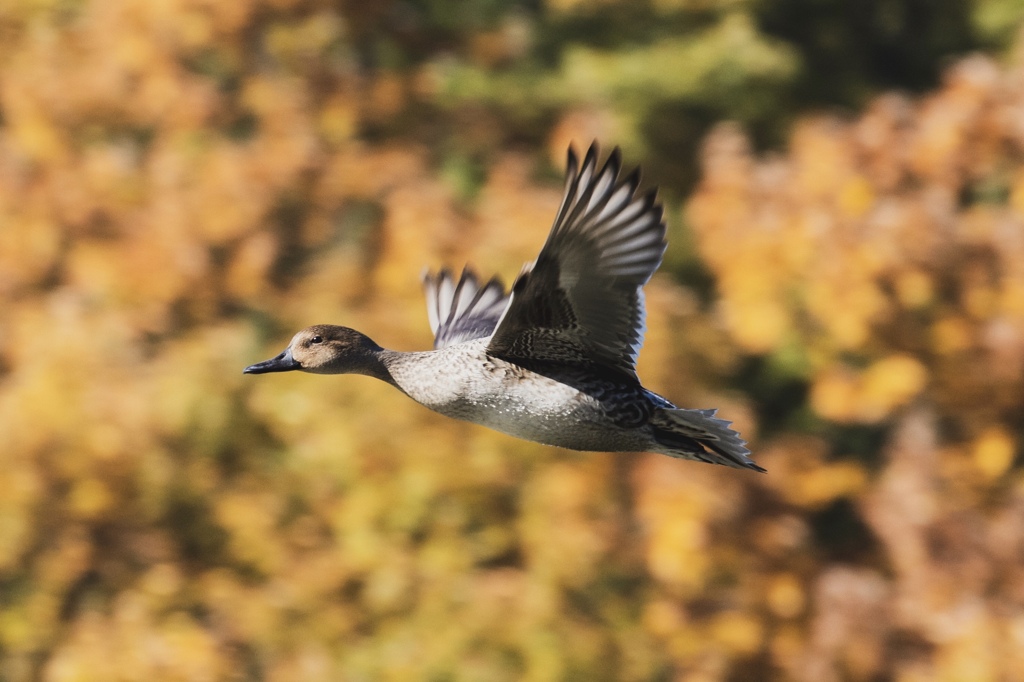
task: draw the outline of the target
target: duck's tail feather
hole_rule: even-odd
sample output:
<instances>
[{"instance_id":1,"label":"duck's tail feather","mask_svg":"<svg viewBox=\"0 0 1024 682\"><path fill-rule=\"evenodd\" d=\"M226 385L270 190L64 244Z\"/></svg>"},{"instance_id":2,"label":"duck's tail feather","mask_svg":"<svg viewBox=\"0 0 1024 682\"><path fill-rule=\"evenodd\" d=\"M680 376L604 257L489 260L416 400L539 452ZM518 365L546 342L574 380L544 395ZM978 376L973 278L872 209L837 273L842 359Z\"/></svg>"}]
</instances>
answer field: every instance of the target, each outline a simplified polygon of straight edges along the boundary
<instances>
[{"instance_id":1,"label":"duck's tail feather","mask_svg":"<svg viewBox=\"0 0 1024 682\"><path fill-rule=\"evenodd\" d=\"M730 428L731 422L714 417L717 411L713 409L703 410L660 408L651 416L651 423L655 429L654 438L665 447L660 452L670 456L695 460L737 468L750 469L761 472L767 471L752 460L745 442L735 430Z\"/></svg>"}]
</instances>

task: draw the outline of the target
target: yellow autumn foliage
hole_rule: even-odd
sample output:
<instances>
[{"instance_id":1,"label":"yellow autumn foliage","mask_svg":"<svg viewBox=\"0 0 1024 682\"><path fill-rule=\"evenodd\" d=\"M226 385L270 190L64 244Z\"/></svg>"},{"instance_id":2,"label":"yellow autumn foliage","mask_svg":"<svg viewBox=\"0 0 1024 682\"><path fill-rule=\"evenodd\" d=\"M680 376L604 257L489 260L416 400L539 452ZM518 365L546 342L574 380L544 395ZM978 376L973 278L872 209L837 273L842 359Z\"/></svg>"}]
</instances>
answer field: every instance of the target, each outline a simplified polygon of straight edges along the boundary
<instances>
[{"instance_id":1,"label":"yellow autumn foliage","mask_svg":"<svg viewBox=\"0 0 1024 682\"><path fill-rule=\"evenodd\" d=\"M728 10L702 47L665 40L626 58L588 48L574 51L556 80L538 78L544 102L597 92L562 109L533 111L525 89L502 92L523 107L505 120L483 105L452 106L449 58L411 65L388 40L370 40L382 22L407 20L365 4L108 0L7 3L0 19L0 680L101 680L1012 680L1024 667L1024 480L1020 472L1024 394L1024 66L977 56L958 61L928 95L883 95L849 118L802 116L783 154L757 155L739 125L723 123L704 141L699 184L683 204L678 186L664 192L673 253L648 288L649 330L639 372L653 389L688 407L718 407L750 441L765 476L642 454L570 453L437 417L368 377L241 376L241 367L279 352L295 329L320 321L351 325L402 351L431 343L418 280L422 267L469 262L510 280L541 246L558 203L565 144L624 143L628 163L644 162L644 144L630 106L606 106L602 97L684 95L746 63L769 75L793 71L793 56L760 36L737 4L658 0L654 12ZM459 57L493 70L524 53L535 36L522 16L506 16L467 37ZM575 17L585 2L549 3L555 16ZM696 262L714 284L703 291L685 272ZM437 131L446 116L463 136L450 144ZM701 68L648 70L653 57Z\"/></svg>"}]
</instances>

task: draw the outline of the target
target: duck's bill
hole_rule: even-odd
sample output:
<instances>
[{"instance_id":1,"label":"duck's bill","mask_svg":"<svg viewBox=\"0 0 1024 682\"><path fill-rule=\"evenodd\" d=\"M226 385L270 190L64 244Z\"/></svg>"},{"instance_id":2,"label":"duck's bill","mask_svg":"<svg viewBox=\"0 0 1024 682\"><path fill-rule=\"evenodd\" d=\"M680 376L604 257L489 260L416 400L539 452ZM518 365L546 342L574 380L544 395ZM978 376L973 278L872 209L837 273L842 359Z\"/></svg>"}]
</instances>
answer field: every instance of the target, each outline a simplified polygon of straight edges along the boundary
<instances>
[{"instance_id":1,"label":"duck's bill","mask_svg":"<svg viewBox=\"0 0 1024 682\"><path fill-rule=\"evenodd\" d=\"M274 358L248 366L242 372L246 374L258 374L276 372L281 372L297 370L301 368L300 364L293 358L289 348Z\"/></svg>"}]
</instances>

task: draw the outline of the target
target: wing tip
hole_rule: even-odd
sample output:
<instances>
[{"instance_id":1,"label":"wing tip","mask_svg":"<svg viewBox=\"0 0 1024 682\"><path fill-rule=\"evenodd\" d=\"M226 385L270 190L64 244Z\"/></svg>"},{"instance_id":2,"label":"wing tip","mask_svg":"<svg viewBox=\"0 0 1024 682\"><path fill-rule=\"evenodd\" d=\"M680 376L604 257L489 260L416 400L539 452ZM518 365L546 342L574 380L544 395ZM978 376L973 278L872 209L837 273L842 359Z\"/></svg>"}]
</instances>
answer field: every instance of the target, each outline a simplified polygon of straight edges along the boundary
<instances>
[{"instance_id":1,"label":"wing tip","mask_svg":"<svg viewBox=\"0 0 1024 682\"><path fill-rule=\"evenodd\" d=\"M600 147L598 142L595 139L588 148L582 164L581 173L588 168L596 169L598 159L600 152Z\"/></svg>"},{"instance_id":2,"label":"wing tip","mask_svg":"<svg viewBox=\"0 0 1024 682\"><path fill-rule=\"evenodd\" d=\"M573 178L576 174L578 170L579 161L573 142L568 145L566 165L567 170L566 174L569 179Z\"/></svg>"},{"instance_id":3,"label":"wing tip","mask_svg":"<svg viewBox=\"0 0 1024 682\"><path fill-rule=\"evenodd\" d=\"M475 267L470 264L464 265L458 278L454 274L454 270L448 266L442 266L435 271L428 266L424 266L419 277L424 285L450 280L457 284L467 280L481 288L485 288L492 285L496 285L504 290L503 280L500 275L495 274L484 282Z\"/></svg>"},{"instance_id":4,"label":"wing tip","mask_svg":"<svg viewBox=\"0 0 1024 682\"><path fill-rule=\"evenodd\" d=\"M621 170L622 162L622 154L620 146L615 146L609 155L604 165L604 169L612 169L614 178L617 178Z\"/></svg>"},{"instance_id":5,"label":"wing tip","mask_svg":"<svg viewBox=\"0 0 1024 682\"><path fill-rule=\"evenodd\" d=\"M439 284L445 280L453 278L451 269L446 266L442 266L435 271L428 266L424 266L421 271L420 277L421 283L425 286L429 286Z\"/></svg>"},{"instance_id":6,"label":"wing tip","mask_svg":"<svg viewBox=\"0 0 1024 682\"><path fill-rule=\"evenodd\" d=\"M587 147L586 151L582 156L582 163L574 142L570 142L567 148L567 159L566 163L567 175L571 177L578 176L581 171L589 166L596 170L601 154L601 146L599 141L595 138ZM606 169L610 167L614 169L614 176L617 177L621 170L622 166L623 153L621 147L617 145L612 148L605 161L600 172L594 175L602 175ZM633 170L630 175L639 175L639 167Z\"/></svg>"}]
</instances>

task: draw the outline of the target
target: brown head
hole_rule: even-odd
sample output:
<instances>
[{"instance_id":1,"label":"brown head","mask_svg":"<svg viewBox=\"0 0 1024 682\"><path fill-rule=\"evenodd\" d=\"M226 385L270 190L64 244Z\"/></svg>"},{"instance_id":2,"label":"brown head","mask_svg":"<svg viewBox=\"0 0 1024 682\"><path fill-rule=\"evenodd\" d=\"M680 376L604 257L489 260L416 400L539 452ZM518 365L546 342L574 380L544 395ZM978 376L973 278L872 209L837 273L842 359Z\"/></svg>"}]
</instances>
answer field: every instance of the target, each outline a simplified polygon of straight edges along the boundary
<instances>
[{"instance_id":1,"label":"brown head","mask_svg":"<svg viewBox=\"0 0 1024 682\"><path fill-rule=\"evenodd\" d=\"M311 373L330 374L359 373L384 378L381 374L386 372L379 357L382 349L364 334L346 327L329 325L315 325L298 332L284 351L272 359L246 367L243 373L256 374L297 370Z\"/></svg>"}]
</instances>

